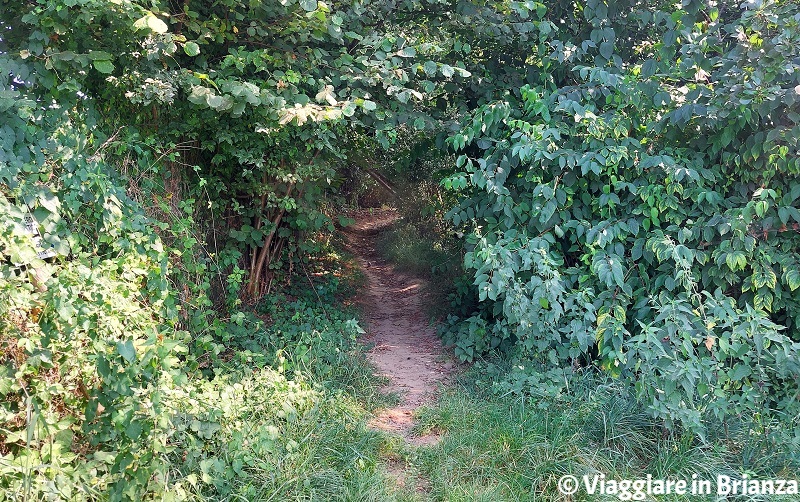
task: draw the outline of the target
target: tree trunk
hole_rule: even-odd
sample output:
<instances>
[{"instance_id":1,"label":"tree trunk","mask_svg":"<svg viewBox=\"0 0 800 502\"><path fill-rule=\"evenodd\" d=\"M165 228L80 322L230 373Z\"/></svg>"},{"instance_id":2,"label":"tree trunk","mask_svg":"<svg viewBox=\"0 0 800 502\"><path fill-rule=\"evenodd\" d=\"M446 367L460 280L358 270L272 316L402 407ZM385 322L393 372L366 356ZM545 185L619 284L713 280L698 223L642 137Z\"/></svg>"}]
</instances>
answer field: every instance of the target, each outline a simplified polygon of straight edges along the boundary
<instances>
[{"instance_id":1,"label":"tree trunk","mask_svg":"<svg viewBox=\"0 0 800 502\"><path fill-rule=\"evenodd\" d=\"M262 247L256 250L258 256L255 261L255 265L250 271L247 289L247 293L250 298L256 298L260 291L262 273L268 264L268 260L271 254L270 246L284 216L286 211L283 207L272 221L273 226ZM286 193L286 197L290 197L296 183L292 182L289 186Z\"/></svg>"}]
</instances>

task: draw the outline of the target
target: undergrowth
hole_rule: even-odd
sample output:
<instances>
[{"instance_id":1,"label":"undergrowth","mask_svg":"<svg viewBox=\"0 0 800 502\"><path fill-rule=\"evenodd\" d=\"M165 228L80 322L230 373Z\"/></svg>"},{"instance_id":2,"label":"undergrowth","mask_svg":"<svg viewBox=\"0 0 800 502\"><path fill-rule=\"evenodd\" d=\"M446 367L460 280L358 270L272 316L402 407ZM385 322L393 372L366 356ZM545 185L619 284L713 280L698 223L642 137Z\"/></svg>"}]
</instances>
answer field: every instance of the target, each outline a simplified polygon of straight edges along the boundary
<instances>
[{"instance_id":1,"label":"undergrowth","mask_svg":"<svg viewBox=\"0 0 800 502\"><path fill-rule=\"evenodd\" d=\"M2 321L0 325L0 411L3 417L0 432L0 500L382 500L394 499L395 486L386 479L378 460L387 443L386 437L365 427L369 411L388 402L356 339L362 331L354 307L345 305L362 280L352 259L328 246L279 293L270 295L254 305L231 308L228 317L209 317L208 325L190 332L156 324L152 310L135 301L137 279L102 261L91 268L77 264L63 267L44 293L12 288L9 280L0 290Z\"/></svg>"},{"instance_id":2,"label":"undergrowth","mask_svg":"<svg viewBox=\"0 0 800 502\"><path fill-rule=\"evenodd\" d=\"M416 467L419 476L430 480L432 500L522 500L561 501L604 500L581 491L571 498L559 492L557 484L561 476L605 475L606 479L645 479L649 474L654 479L698 479L715 480L719 474L739 480L744 473L754 479L796 479L800 470L796 444L780 434L761 436L750 433L747 426L720 432L713 441L702 443L693 434L666 430L635 397L612 381L588 374L582 381L574 381L568 396L534 398L493 393L486 380L491 371L485 363L478 363L463 376L459 385L447 390L436 405L417 410L417 434L436 433L443 438L437 445L418 450L410 455L409 462ZM697 496L659 496L658 500L705 500ZM742 500L796 500L791 496L747 499Z\"/></svg>"},{"instance_id":3,"label":"undergrowth","mask_svg":"<svg viewBox=\"0 0 800 502\"><path fill-rule=\"evenodd\" d=\"M406 222L395 226L382 234L378 240L378 251L395 264L398 269L431 279L446 275L454 260L452 254L444 242L424 238L417 226Z\"/></svg>"}]
</instances>

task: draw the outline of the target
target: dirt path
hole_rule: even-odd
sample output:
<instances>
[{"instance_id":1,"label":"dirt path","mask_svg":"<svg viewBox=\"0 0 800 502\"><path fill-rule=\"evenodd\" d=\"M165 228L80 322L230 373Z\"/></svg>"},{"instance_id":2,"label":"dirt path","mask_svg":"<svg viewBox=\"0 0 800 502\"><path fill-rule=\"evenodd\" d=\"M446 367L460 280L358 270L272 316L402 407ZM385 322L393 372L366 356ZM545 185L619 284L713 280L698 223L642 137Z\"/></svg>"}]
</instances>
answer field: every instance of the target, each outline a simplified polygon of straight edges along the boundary
<instances>
[{"instance_id":1,"label":"dirt path","mask_svg":"<svg viewBox=\"0 0 800 502\"><path fill-rule=\"evenodd\" d=\"M455 366L452 360L441 346L434 329L427 320L422 280L400 273L376 254L375 243L378 234L392 224L398 217L394 210L362 211L351 215L357 222L346 230L347 240L368 279L366 287L359 296L365 315L367 333L363 341L374 346L368 353L369 358L379 371L391 380L385 391L399 394L401 401L397 406L385 409L378 413L370 425L379 429L400 434L409 442L416 445L433 444L439 439L436 435L416 436L412 433L414 409L433 401L440 384L444 382Z\"/></svg>"}]
</instances>

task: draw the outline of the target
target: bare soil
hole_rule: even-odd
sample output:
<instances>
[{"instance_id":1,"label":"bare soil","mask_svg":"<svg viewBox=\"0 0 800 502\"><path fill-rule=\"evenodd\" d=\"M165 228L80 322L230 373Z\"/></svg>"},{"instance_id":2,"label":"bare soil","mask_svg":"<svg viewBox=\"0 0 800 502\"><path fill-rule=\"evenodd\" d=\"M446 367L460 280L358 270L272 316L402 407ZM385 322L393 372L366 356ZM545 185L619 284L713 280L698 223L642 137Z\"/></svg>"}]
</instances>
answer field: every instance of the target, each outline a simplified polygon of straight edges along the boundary
<instances>
[{"instance_id":1,"label":"bare soil","mask_svg":"<svg viewBox=\"0 0 800 502\"><path fill-rule=\"evenodd\" d=\"M374 244L378 235L399 219L395 210L379 210L363 210L349 214L357 222L345 230L348 244L368 279L365 288L357 297L364 313L366 333L361 341L371 346L367 356L381 373L390 379L385 391L399 395L399 405L378 411L370 424L374 428L398 434L414 445L427 445L436 443L439 438L434 434L416 436L413 432L415 410L419 407L434 402L439 388L453 371L456 363L441 345L434 328L428 321L425 306L425 280L399 272L377 254Z\"/></svg>"}]
</instances>

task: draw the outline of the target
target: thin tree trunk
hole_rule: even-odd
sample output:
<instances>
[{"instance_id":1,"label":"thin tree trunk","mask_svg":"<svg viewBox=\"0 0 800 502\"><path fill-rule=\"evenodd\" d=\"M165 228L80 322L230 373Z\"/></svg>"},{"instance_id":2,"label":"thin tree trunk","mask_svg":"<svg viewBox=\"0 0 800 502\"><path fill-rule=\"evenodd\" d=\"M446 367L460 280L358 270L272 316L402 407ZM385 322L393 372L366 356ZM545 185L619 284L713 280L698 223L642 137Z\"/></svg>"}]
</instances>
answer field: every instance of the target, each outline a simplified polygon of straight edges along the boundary
<instances>
[{"instance_id":1,"label":"thin tree trunk","mask_svg":"<svg viewBox=\"0 0 800 502\"><path fill-rule=\"evenodd\" d=\"M393 186L383 176L376 172L371 169L365 168L364 167L364 171L384 188L392 195L397 198L399 197Z\"/></svg>"},{"instance_id":2,"label":"thin tree trunk","mask_svg":"<svg viewBox=\"0 0 800 502\"><path fill-rule=\"evenodd\" d=\"M267 193L266 190L267 177L267 173L265 172L262 178L262 183L265 187L262 187L262 195L260 199L259 211L256 220L255 230L260 229L263 224L263 219L262 215L266 202ZM255 268L259 249L257 246L253 246L251 257L251 262L250 269L251 271Z\"/></svg>"},{"instance_id":3,"label":"thin tree trunk","mask_svg":"<svg viewBox=\"0 0 800 502\"><path fill-rule=\"evenodd\" d=\"M275 235L286 212L286 208L282 208L272 221L273 227L270 232L261 248L256 250L251 259L251 266L250 275L248 280L247 293L251 298L255 298L259 293L261 289L261 278L266 267L270 263L272 258L275 254L275 250L270 249ZM292 181L289 185L285 197L290 197L295 187L296 182ZM308 165L312 165L322 150L317 148ZM302 196L304 190L301 189L298 199ZM283 159L280 164L283 168ZM263 194L262 200L267 195Z\"/></svg>"},{"instance_id":4,"label":"thin tree trunk","mask_svg":"<svg viewBox=\"0 0 800 502\"><path fill-rule=\"evenodd\" d=\"M247 292L251 297L255 297L258 292L260 284L260 278L265 264L270 254L270 246L286 211L283 207L272 222L273 226L258 254L255 267L251 269ZM287 190L286 197L290 197L296 183L292 182Z\"/></svg>"}]
</instances>

